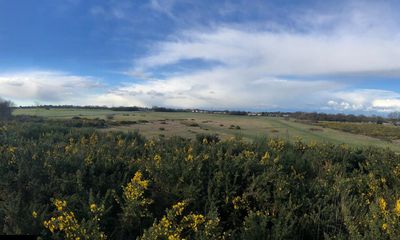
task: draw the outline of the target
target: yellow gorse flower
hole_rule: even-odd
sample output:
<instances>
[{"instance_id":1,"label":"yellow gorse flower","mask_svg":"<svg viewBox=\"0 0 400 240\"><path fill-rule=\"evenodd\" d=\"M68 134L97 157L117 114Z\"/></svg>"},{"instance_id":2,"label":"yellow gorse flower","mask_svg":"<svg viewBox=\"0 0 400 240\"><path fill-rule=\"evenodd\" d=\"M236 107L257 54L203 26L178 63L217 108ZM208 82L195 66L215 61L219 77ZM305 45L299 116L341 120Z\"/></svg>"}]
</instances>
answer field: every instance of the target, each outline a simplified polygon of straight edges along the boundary
<instances>
[{"instance_id":1,"label":"yellow gorse flower","mask_svg":"<svg viewBox=\"0 0 400 240\"><path fill-rule=\"evenodd\" d=\"M127 202L134 202L136 201L142 206L148 205L152 201L148 199L145 199L143 195L149 184L149 180L144 180L141 171L137 171L134 176L128 184L124 187L123 188L123 193L124 197Z\"/></svg>"},{"instance_id":2,"label":"yellow gorse flower","mask_svg":"<svg viewBox=\"0 0 400 240\"><path fill-rule=\"evenodd\" d=\"M381 230L387 231L388 229L388 224L387 223L383 223L381 228L383 229Z\"/></svg>"},{"instance_id":3,"label":"yellow gorse flower","mask_svg":"<svg viewBox=\"0 0 400 240\"><path fill-rule=\"evenodd\" d=\"M182 239L178 233L174 233L168 236L168 240L182 240Z\"/></svg>"},{"instance_id":4,"label":"yellow gorse flower","mask_svg":"<svg viewBox=\"0 0 400 240\"><path fill-rule=\"evenodd\" d=\"M90 205L90 211L92 212L96 212L97 210L97 205L93 203L93 204Z\"/></svg>"},{"instance_id":5,"label":"yellow gorse flower","mask_svg":"<svg viewBox=\"0 0 400 240\"><path fill-rule=\"evenodd\" d=\"M11 145L8 149L9 152L11 153L15 153L16 149L16 147L11 147Z\"/></svg>"},{"instance_id":6,"label":"yellow gorse flower","mask_svg":"<svg viewBox=\"0 0 400 240\"><path fill-rule=\"evenodd\" d=\"M132 180L133 183L135 183L140 186L144 189L147 189L148 187L149 181L147 180L142 180L142 173L139 171L137 171L134 176Z\"/></svg>"},{"instance_id":7,"label":"yellow gorse flower","mask_svg":"<svg viewBox=\"0 0 400 240\"><path fill-rule=\"evenodd\" d=\"M57 199L54 201L54 204L56 207L58 211L62 211L66 206L67 204L65 200L64 201Z\"/></svg>"},{"instance_id":8,"label":"yellow gorse flower","mask_svg":"<svg viewBox=\"0 0 400 240\"><path fill-rule=\"evenodd\" d=\"M183 219L184 222L188 222L189 227L196 232L198 231L198 227L204 223L205 223L206 219L205 218L202 214L190 214L186 216Z\"/></svg>"},{"instance_id":9,"label":"yellow gorse flower","mask_svg":"<svg viewBox=\"0 0 400 240\"><path fill-rule=\"evenodd\" d=\"M256 154L252 151L246 150L244 152L243 150L243 155L247 158L251 158Z\"/></svg>"},{"instance_id":10,"label":"yellow gorse flower","mask_svg":"<svg viewBox=\"0 0 400 240\"><path fill-rule=\"evenodd\" d=\"M270 157L270 154L267 152L265 152L265 153L261 159L261 161L259 161L263 164L265 164L269 161Z\"/></svg>"},{"instance_id":11,"label":"yellow gorse flower","mask_svg":"<svg viewBox=\"0 0 400 240\"><path fill-rule=\"evenodd\" d=\"M185 200L180 202L178 202L171 207L158 223L154 223L152 227L146 232L144 234L141 239L166 239L170 240L181 239L186 239L187 234L192 234L201 231L207 236L207 239L217 239L213 233L219 224L219 218L208 218L203 215L190 212L188 215L184 215L184 212L188 204Z\"/></svg>"},{"instance_id":12,"label":"yellow gorse flower","mask_svg":"<svg viewBox=\"0 0 400 240\"><path fill-rule=\"evenodd\" d=\"M387 204L384 198L379 198L378 201L379 208L383 211L385 211L387 207Z\"/></svg>"},{"instance_id":13,"label":"yellow gorse flower","mask_svg":"<svg viewBox=\"0 0 400 240\"><path fill-rule=\"evenodd\" d=\"M176 204L172 206L172 208L177 216L181 215L183 211L187 205L187 203L185 202L180 202L176 203Z\"/></svg>"},{"instance_id":14,"label":"yellow gorse flower","mask_svg":"<svg viewBox=\"0 0 400 240\"><path fill-rule=\"evenodd\" d=\"M186 158L187 161L193 161L193 155L191 154L189 154Z\"/></svg>"},{"instance_id":15,"label":"yellow gorse flower","mask_svg":"<svg viewBox=\"0 0 400 240\"><path fill-rule=\"evenodd\" d=\"M157 153L154 157L154 160L157 166L160 166L161 160L161 156L158 154Z\"/></svg>"},{"instance_id":16,"label":"yellow gorse flower","mask_svg":"<svg viewBox=\"0 0 400 240\"><path fill-rule=\"evenodd\" d=\"M400 216L400 199L398 199L395 204L395 206L394 211L397 216Z\"/></svg>"},{"instance_id":17,"label":"yellow gorse flower","mask_svg":"<svg viewBox=\"0 0 400 240\"><path fill-rule=\"evenodd\" d=\"M48 220L43 222L44 227L48 229L52 233L59 231L64 233L64 238L72 240L84 238L85 239L92 239L93 235L86 229L80 224L75 216L74 212L70 211L66 211L67 202L62 200L58 199L54 200L54 204L59 212ZM96 236L96 239L107 239L104 233L100 232L100 230L97 226L96 232L100 234ZM97 211L97 206L94 204L90 204L90 209L96 209ZM100 219L96 218L93 220L96 222Z\"/></svg>"}]
</instances>

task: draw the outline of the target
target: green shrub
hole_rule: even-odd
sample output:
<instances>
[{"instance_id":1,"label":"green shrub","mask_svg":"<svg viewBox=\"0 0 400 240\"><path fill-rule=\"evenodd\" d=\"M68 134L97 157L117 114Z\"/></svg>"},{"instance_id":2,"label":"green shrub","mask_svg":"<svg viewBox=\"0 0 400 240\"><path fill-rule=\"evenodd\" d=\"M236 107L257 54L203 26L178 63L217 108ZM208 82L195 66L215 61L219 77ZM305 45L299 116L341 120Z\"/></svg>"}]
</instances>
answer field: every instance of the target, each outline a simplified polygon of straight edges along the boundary
<instances>
[{"instance_id":1,"label":"green shrub","mask_svg":"<svg viewBox=\"0 0 400 240\"><path fill-rule=\"evenodd\" d=\"M153 139L146 139L136 132L132 133L99 132L92 128L81 128L71 127L60 121L37 122L24 119L4 123L0 128L0 234L37 234L46 239L64 239L69 234L88 234L94 238L101 238L102 234L109 239L164 238L173 237L193 239L397 239L400 234L400 156L386 149L372 148L352 148L348 146L323 143L288 142L278 139L259 139L253 142L232 139L221 141L217 135L199 135L193 140L177 137ZM77 232L67 232L60 224L59 216L71 216L73 212L75 221L65 222L76 227ZM59 210L54 199L65 201L68 205ZM182 212L176 206L184 202Z\"/></svg>"}]
</instances>

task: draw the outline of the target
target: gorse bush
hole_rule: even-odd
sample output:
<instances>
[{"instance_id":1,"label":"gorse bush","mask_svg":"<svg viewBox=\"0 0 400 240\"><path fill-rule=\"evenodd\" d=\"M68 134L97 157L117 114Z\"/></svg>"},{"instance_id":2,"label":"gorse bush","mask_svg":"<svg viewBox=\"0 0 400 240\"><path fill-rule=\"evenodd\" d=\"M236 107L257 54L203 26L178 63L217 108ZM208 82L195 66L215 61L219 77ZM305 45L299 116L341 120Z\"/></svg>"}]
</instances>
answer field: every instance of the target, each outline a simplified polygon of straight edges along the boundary
<instances>
[{"instance_id":1,"label":"gorse bush","mask_svg":"<svg viewBox=\"0 0 400 240\"><path fill-rule=\"evenodd\" d=\"M176 137L168 139L146 139L137 133L123 133L101 132L91 129L64 126L59 123L16 121L0 125L0 234L37 234L46 239L275 239L397 239L400 233L400 157L390 150L374 148L351 148L345 145L334 145L322 143L287 142L277 139L260 139L251 143L235 139L220 141L217 136L202 135L193 140Z\"/></svg>"}]
</instances>

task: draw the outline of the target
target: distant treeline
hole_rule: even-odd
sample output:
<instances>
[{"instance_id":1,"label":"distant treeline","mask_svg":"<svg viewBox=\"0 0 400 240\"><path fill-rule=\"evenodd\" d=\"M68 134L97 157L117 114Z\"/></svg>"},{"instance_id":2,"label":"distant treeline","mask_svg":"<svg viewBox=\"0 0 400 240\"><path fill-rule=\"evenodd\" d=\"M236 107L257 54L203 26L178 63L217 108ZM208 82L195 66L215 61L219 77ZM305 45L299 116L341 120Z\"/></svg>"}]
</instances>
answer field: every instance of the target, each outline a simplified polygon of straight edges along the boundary
<instances>
[{"instance_id":1,"label":"distant treeline","mask_svg":"<svg viewBox=\"0 0 400 240\"><path fill-rule=\"evenodd\" d=\"M372 122L380 124L389 120L380 116L372 116L358 115L338 113L339 114L332 114L312 112L257 112L235 111L230 111L226 110L224 111L205 111L205 112L218 114L218 113L222 114L235 115L249 115L258 116L281 117L287 117L311 121L327 121L350 122Z\"/></svg>"},{"instance_id":2,"label":"distant treeline","mask_svg":"<svg viewBox=\"0 0 400 240\"><path fill-rule=\"evenodd\" d=\"M263 115L267 115L271 116L271 115L279 117L290 117L303 120L316 121L327 121L350 122L372 122L380 124L386 121L386 119L380 116L368 116L362 115L344 114L340 113L336 114L332 114L312 112L311 113L305 112L274 112L270 113L263 113Z\"/></svg>"},{"instance_id":3,"label":"distant treeline","mask_svg":"<svg viewBox=\"0 0 400 240\"><path fill-rule=\"evenodd\" d=\"M173 108L159 107L155 106L150 108L145 107L131 106L107 107L109 106L96 106L90 105L86 106L66 105L39 105L35 106L21 106L18 108L25 109L43 108L48 109L79 109L98 110L102 110L123 111L146 111L167 112L187 112L192 111L189 109L181 109Z\"/></svg>"},{"instance_id":4,"label":"distant treeline","mask_svg":"<svg viewBox=\"0 0 400 240\"><path fill-rule=\"evenodd\" d=\"M37 108L54 109L82 109L101 110L105 110L124 111L139 111L145 109L140 107L135 106L125 107L117 107L97 106L90 105L86 106L66 105L38 105L36 106L19 106L20 109L33 109Z\"/></svg>"}]
</instances>

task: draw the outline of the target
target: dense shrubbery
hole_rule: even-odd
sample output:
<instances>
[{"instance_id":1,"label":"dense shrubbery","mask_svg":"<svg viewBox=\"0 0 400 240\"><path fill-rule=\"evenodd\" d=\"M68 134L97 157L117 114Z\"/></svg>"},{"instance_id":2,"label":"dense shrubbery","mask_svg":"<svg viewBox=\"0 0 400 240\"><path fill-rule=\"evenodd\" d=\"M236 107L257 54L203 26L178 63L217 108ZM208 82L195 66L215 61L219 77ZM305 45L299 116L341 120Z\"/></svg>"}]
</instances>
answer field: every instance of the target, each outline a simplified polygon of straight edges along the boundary
<instances>
[{"instance_id":1,"label":"dense shrubbery","mask_svg":"<svg viewBox=\"0 0 400 240\"><path fill-rule=\"evenodd\" d=\"M400 157L389 150L369 148L353 149L346 146L298 142L290 144L280 140L261 140L250 143L235 139L221 141L215 136L199 136L195 141L179 138L148 140L136 133L100 133L91 129L71 128L52 123L9 122L0 126L0 234L39 234L48 239L133 239L137 237L144 239L363 239L397 239L400 233Z\"/></svg>"},{"instance_id":2,"label":"dense shrubbery","mask_svg":"<svg viewBox=\"0 0 400 240\"><path fill-rule=\"evenodd\" d=\"M319 122L318 125L330 128L347 132L351 133L364 135L373 137L389 141L396 140L400 139L400 128L396 126L381 125L377 124L365 123L353 123L333 122Z\"/></svg>"},{"instance_id":3,"label":"dense shrubbery","mask_svg":"<svg viewBox=\"0 0 400 240\"><path fill-rule=\"evenodd\" d=\"M281 112L276 112L278 113L268 113L265 115L273 114L276 116L282 116L280 117L286 116L298 119L310 121L314 122L323 121L347 122L360 123L358 122L375 123L380 124L387 121L387 120L380 116L366 116L362 115L344 114L339 113L337 114L332 114L312 112L289 112L285 113Z\"/></svg>"}]
</instances>

